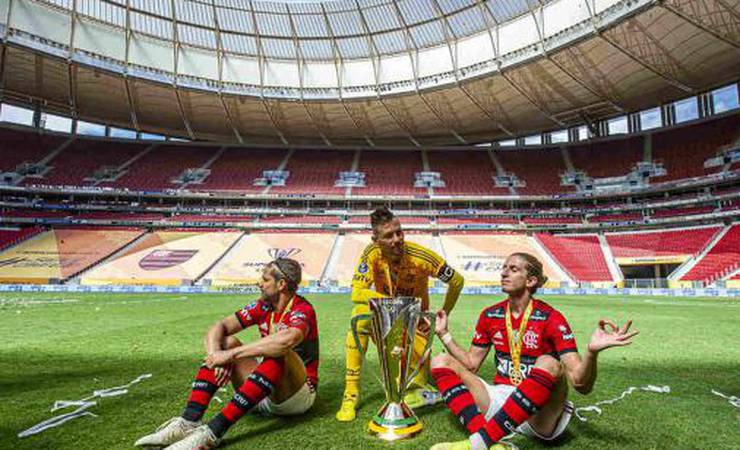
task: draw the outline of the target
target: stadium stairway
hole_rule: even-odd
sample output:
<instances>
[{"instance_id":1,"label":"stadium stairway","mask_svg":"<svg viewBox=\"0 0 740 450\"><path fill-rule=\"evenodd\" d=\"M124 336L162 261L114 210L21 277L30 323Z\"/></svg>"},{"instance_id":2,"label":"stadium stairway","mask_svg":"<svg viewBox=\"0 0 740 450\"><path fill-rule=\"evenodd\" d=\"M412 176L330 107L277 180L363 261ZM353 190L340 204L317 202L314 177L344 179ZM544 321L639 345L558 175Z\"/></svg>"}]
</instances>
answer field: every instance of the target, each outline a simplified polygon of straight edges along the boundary
<instances>
[{"instance_id":1,"label":"stadium stairway","mask_svg":"<svg viewBox=\"0 0 740 450\"><path fill-rule=\"evenodd\" d=\"M212 273L216 273L216 271L224 261L228 260L227 256L230 256L232 252L238 251L245 242L244 238L247 234L246 232L242 232L239 236L215 261L193 280L193 285L197 285L210 284L211 279L207 276Z\"/></svg>"},{"instance_id":2,"label":"stadium stairway","mask_svg":"<svg viewBox=\"0 0 740 450\"><path fill-rule=\"evenodd\" d=\"M122 177L130 166L131 167L135 162L144 157L157 147L158 143L153 143L145 148L140 152L135 155L126 161L125 161L119 166L115 168L120 174ZM97 186L101 183L105 183L105 181L96 181L90 186Z\"/></svg>"},{"instance_id":3,"label":"stadium stairway","mask_svg":"<svg viewBox=\"0 0 740 450\"><path fill-rule=\"evenodd\" d=\"M603 233L599 233L598 237L601 249L604 255L607 265L607 266L614 281L618 283L624 283L624 276L615 259L613 254Z\"/></svg>"},{"instance_id":4,"label":"stadium stairway","mask_svg":"<svg viewBox=\"0 0 740 450\"><path fill-rule=\"evenodd\" d=\"M214 155L210 158L201 166L198 168L201 170L209 169L212 164L219 159L226 149L226 147L222 145ZM178 189L186 189L191 182L185 182L180 185Z\"/></svg>"},{"instance_id":5,"label":"stadium stairway","mask_svg":"<svg viewBox=\"0 0 740 450\"><path fill-rule=\"evenodd\" d=\"M142 230L140 234L126 244L111 253L107 256L99 260L93 264L78 272L70 276L66 279L65 284L80 284L83 275L92 270L102 265L114 260L135 246L148 235L148 230Z\"/></svg>"},{"instance_id":6,"label":"stadium stairway","mask_svg":"<svg viewBox=\"0 0 740 450\"><path fill-rule=\"evenodd\" d=\"M335 268L337 264L341 253L341 249L343 245L345 236L344 234L337 234L335 238L328 258L325 266L319 279L323 285L324 280L329 280L334 279Z\"/></svg>"},{"instance_id":7,"label":"stadium stairway","mask_svg":"<svg viewBox=\"0 0 740 450\"><path fill-rule=\"evenodd\" d=\"M709 242L704 249L695 256L688 259L671 273L667 278L670 281L677 281L681 279L708 254L711 250L729 231L732 225L728 225L718 230L714 237Z\"/></svg>"},{"instance_id":8,"label":"stadium stairway","mask_svg":"<svg viewBox=\"0 0 740 450\"><path fill-rule=\"evenodd\" d=\"M292 155L294 154L295 150L293 147L287 153L277 168L273 170L280 171L284 171L287 166L289 162ZM268 184L260 194L265 195L269 193L272 186ZM286 184L290 183L290 177L287 178ZM267 168L264 169L267 170Z\"/></svg>"}]
</instances>

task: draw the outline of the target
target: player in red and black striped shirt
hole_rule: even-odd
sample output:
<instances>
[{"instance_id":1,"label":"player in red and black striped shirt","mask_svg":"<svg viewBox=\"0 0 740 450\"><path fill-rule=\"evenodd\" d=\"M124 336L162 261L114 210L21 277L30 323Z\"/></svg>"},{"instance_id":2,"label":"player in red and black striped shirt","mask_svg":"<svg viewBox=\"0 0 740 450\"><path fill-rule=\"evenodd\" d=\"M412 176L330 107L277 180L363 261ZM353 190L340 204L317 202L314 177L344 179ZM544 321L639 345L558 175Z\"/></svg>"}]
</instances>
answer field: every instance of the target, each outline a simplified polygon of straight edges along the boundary
<instances>
[{"instance_id":1,"label":"player in red and black striped shirt","mask_svg":"<svg viewBox=\"0 0 740 450\"><path fill-rule=\"evenodd\" d=\"M316 314L311 304L304 298L295 293L301 281L301 265L292 259L278 259L265 266L259 286L262 292L261 298L232 315L223 319L210 328L205 338L206 354L205 363L197 373L189 399L182 416L171 419L155 432L138 440L136 446L167 446L171 450L198 450L216 447L231 425L253 408L265 413L280 415L293 415L305 413L314 403L318 381L319 345ZM234 398L206 425L199 424L214 394L230 380L235 388ZM244 345L232 335L252 325L257 325L261 336L260 340Z\"/></svg>"},{"instance_id":2,"label":"player in red and black striped shirt","mask_svg":"<svg viewBox=\"0 0 740 450\"><path fill-rule=\"evenodd\" d=\"M573 406L567 399L568 382L581 394L588 394L593 388L596 378L597 354L606 348L628 345L637 331L629 332L631 321L621 328L603 319L593 334L584 358L579 355L572 330L563 315L546 303L531 297L548 280L543 274L542 263L533 256L525 253L514 253L507 258L502 269L502 291L508 295L508 299L485 309L480 315L470 350L465 351L455 342L448 330L446 313L437 312L436 332L449 352L435 357L432 362L432 374L447 405L471 434L469 440L434 445L431 450L480 450L501 447L497 442L509 433L516 432L547 441L555 439L563 433L571 417ZM493 386L479 377L477 373L492 346L495 351L497 368Z\"/></svg>"}]
</instances>

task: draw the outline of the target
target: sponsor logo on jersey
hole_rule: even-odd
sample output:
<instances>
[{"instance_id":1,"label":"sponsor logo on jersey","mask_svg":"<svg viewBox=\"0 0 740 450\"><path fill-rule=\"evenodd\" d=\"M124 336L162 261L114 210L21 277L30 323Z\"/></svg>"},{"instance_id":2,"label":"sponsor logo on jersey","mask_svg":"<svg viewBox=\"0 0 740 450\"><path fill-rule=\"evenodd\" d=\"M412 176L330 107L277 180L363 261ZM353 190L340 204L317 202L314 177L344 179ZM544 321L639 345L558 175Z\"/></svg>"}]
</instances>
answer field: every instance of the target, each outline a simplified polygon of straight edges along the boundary
<instances>
[{"instance_id":1,"label":"sponsor logo on jersey","mask_svg":"<svg viewBox=\"0 0 740 450\"><path fill-rule=\"evenodd\" d=\"M490 318L505 318L504 308L499 307L494 309L486 311L485 316L485 317Z\"/></svg>"},{"instance_id":2,"label":"sponsor logo on jersey","mask_svg":"<svg viewBox=\"0 0 740 450\"><path fill-rule=\"evenodd\" d=\"M568 330L566 326L561 324L558 328L561 333L563 341L573 340L574 338L574 334Z\"/></svg>"},{"instance_id":3,"label":"sponsor logo on jersey","mask_svg":"<svg viewBox=\"0 0 740 450\"><path fill-rule=\"evenodd\" d=\"M545 321L549 318L549 314L542 311L538 309L535 309L530 317L531 322L532 321Z\"/></svg>"},{"instance_id":4,"label":"sponsor logo on jersey","mask_svg":"<svg viewBox=\"0 0 740 450\"><path fill-rule=\"evenodd\" d=\"M181 264L189 260L198 253L198 250L181 250L159 249L151 252L139 261L138 265L141 269L149 271L159 270L176 266Z\"/></svg>"},{"instance_id":5,"label":"sponsor logo on jersey","mask_svg":"<svg viewBox=\"0 0 740 450\"><path fill-rule=\"evenodd\" d=\"M512 365L511 361L508 356L505 358L497 358L497 372L501 375L505 377L509 377L510 372ZM519 367L521 373L525 378L529 373L532 367L534 367L534 363L530 364L525 364L524 362L520 362Z\"/></svg>"},{"instance_id":6,"label":"sponsor logo on jersey","mask_svg":"<svg viewBox=\"0 0 740 450\"><path fill-rule=\"evenodd\" d=\"M528 329L523 336L522 341L527 348L532 349L536 349L538 346L538 340L539 336L532 329Z\"/></svg>"},{"instance_id":7,"label":"sponsor logo on jersey","mask_svg":"<svg viewBox=\"0 0 740 450\"><path fill-rule=\"evenodd\" d=\"M307 318L306 316L303 312L299 311L296 311L292 312L289 318L289 323L292 324L298 324L308 319Z\"/></svg>"},{"instance_id":8,"label":"sponsor logo on jersey","mask_svg":"<svg viewBox=\"0 0 740 450\"><path fill-rule=\"evenodd\" d=\"M273 259L285 258L289 258L298 254L303 250L299 248L291 247L293 248L272 248L268 249L269 256Z\"/></svg>"}]
</instances>

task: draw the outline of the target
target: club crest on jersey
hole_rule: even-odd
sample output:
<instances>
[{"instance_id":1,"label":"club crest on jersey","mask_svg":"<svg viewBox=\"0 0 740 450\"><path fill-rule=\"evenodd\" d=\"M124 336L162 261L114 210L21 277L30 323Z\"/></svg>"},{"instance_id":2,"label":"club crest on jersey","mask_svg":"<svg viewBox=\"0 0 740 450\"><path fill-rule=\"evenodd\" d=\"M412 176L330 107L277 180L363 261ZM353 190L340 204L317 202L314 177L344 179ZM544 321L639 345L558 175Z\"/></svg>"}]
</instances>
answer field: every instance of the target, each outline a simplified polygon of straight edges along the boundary
<instances>
[{"instance_id":1,"label":"club crest on jersey","mask_svg":"<svg viewBox=\"0 0 740 450\"><path fill-rule=\"evenodd\" d=\"M151 252L139 261L138 264L141 269L149 271L159 270L176 266L185 262L192 258L196 254L198 253L198 250L181 250L159 249Z\"/></svg>"},{"instance_id":2,"label":"club crest on jersey","mask_svg":"<svg viewBox=\"0 0 740 450\"><path fill-rule=\"evenodd\" d=\"M268 249L268 253L272 259L289 258L300 253L302 250L299 248L291 247L293 248L272 248Z\"/></svg>"},{"instance_id":3,"label":"club crest on jersey","mask_svg":"<svg viewBox=\"0 0 740 450\"><path fill-rule=\"evenodd\" d=\"M358 267L358 272L361 274L365 274L368 272L369 268L367 262L363 261Z\"/></svg>"},{"instance_id":4,"label":"club crest on jersey","mask_svg":"<svg viewBox=\"0 0 740 450\"><path fill-rule=\"evenodd\" d=\"M538 346L538 334L529 328L521 340L528 349L536 349Z\"/></svg>"}]
</instances>

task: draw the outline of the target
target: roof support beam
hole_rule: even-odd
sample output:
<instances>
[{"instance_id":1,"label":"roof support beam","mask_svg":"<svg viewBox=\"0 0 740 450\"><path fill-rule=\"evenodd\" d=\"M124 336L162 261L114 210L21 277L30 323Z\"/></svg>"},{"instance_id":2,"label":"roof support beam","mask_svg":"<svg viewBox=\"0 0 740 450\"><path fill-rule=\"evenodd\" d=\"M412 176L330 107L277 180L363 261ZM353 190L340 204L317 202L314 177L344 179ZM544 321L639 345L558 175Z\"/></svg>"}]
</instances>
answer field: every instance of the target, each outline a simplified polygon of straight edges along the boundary
<instances>
[{"instance_id":1,"label":"roof support beam","mask_svg":"<svg viewBox=\"0 0 740 450\"><path fill-rule=\"evenodd\" d=\"M251 15L255 31L255 36L258 54L258 63L260 78L260 102L269 118L277 136L278 136L283 145L287 146L290 145L283 132L278 125L278 123L272 112L270 107L267 102L264 93L266 63L266 59L259 29L259 26L254 8L250 8Z\"/></svg>"},{"instance_id":2,"label":"roof support beam","mask_svg":"<svg viewBox=\"0 0 740 450\"><path fill-rule=\"evenodd\" d=\"M679 89L688 93L694 93L696 90L653 67L639 58L633 55L626 49L609 37L604 32L599 31L599 37L605 41L621 53L634 62L664 80L669 84Z\"/></svg>"},{"instance_id":3,"label":"roof support beam","mask_svg":"<svg viewBox=\"0 0 740 450\"><path fill-rule=\"evenodd\" d=\"M374 144L367 134L366 130L358 124L355 118L350 112L343 97L343 88L344 82L343 72L344 60L339 49L334 31L327 14L323 1L320 5L323 17L332 45L332 51L337 79L339 101L347 115L351 120L356 129L361 133L365 141L373 148Z\"/></svg>"},{"instance_id":4,"label":"roof support beam","mask_svg":"<svg viewBox=\"0 0 740 450\"><path fill-rule=\"evenodd\" d=\"M324 127L320 125L316 117L312 114L311 110L306 103L304 78L305 74L305 56L303 53L298 36L297 29L293 18L293 14L288 13L288 18L291 29L291 34L295 52L295 56L298 63L299 79L299 90L301 101L301 103L309 118L313 127L326 145L330 147L332 146L331 142L324 131ZM288 4L285 6L289 8Z\"/></svg>"},{"instance_id":5,"label":"roof support beam","mask_svg":"<svg viewBox=\"0 0 740 450\"><path fill-rule=\"evenodd\" d=\"M170 0L172 19L173 45L174 59L173 87L178 107L178 110L185 129L190 139L195 141L196 137L190 123L185 113L184 108L182 103L178 86L179 68L180 43L178 25L176 6L175 0Z\"/></svg>"},{"instance_id":6,"label":"roof support beam","mask_svg":"<svg viewBox=\"0 0 740 450\"><path fill-rule=\"evenodd\" d=\"M710 35L740 50L740 44L728 38L706 26L694 17L682 11L674 6L668 4L664 1L659 2L660 7L665 9L680 17ZM716 3L721 5L726 9L729 14L733 15L738 22L740 22L740 15L736 14L733 9L729 7L719 0L715 0Z\"/></svg>"},{"instance_id":7,"label":"roof support beam","mask_svg":"<svg viewBox=\"0 0 740 450\"><path fill-rule=\"evenodd\" d=\"M129 110L130 119L132 127L139 132L141 132L136 111L136 108L127 72L124 72L123 79ZM131 40L133 39L133 32L131 28L131 22L130 15L131 13L130 0L126 0L126 11L125 34L125 60L124 60L126 68L129 68Z\"/></svg>"},{"instance_id":8,"label":"roof support beam","mask_svg":"<svg viewBox=\"0 0 740 450\"><path fill-rule=\"evenodd\" d=\"M223 77L224 55L223 43L221 33L220 23L216 9L215 0L211 0L212 13L217 49L218 77L218 95L220 103L223 109L228 126L230 127L236 139L240 144L244 144L242 137L233 120L223 97L223 88L224 84Z\"/></svg>"}]
</instances>

